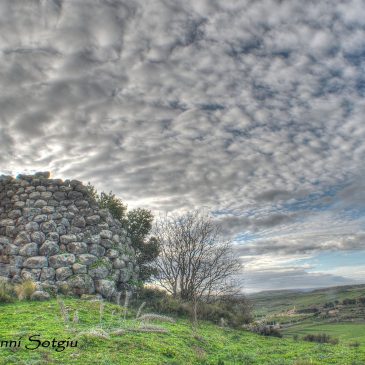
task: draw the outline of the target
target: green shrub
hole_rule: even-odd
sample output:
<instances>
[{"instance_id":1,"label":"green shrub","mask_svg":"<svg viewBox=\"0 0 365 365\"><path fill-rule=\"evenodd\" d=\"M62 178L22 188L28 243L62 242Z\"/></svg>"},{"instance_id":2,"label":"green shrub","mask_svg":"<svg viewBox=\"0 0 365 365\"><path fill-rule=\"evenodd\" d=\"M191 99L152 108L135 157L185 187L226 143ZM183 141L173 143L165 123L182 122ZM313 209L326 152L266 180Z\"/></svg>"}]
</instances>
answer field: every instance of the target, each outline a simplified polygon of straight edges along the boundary
<instances>
[{"instance_id":1,"label":"green shrub","mask_svg":"<svg viewBox=\"0 0 365 365\"><path fill-rule=\"evenodd\" d=\"M28 299L30 299L31 295L36 291L36 284L30 279L26 279L28 280L25 280L21 283L16 285L15 287L15 291L19 300Z\"/></svg>"},{"instance_id":2,"label":"green shrub","mask_svg":"<svg viewBox=\"0 0 365 365\"><path fill-rule=\"evenodd\" d=\"M244 324L248 323L252 320L251 311L251 306L247 300L243 297L238 297L227 296L217 298L208 302L200 302L197 307L198 317L201 320L205 320L210 321L216 324L220 324L223 318L225 324L231 327L240 327ZM150 311L159 313L179 316L187 318L192 318L192 307L191 303L182 301L169 295L164 291L154 288L143 287L138 290L136 299L134 305L137 306L142 302L146 302L146 306Z\"/></svg>"},{"instance_id":3,"label":"green shrub","mask_svg":"<svg viewBox=\"0 0 365 365\"><path fill-rule=\"evenodd\" d=\"M343 305L352 305L356 304L356 299L345 298L342 302Z\"/></svg>"},{"instance_id":4,"label":"green shrub","mask_svg":"<svg viewBox=\"0 0 365 365\"><path fill-rule=\"evenodd\" d=\"M269 336L281 338L283 337L282 333L277 329L272 326L268 325L264 325L266 326L259 326L255 331L255 332L264 336Z\"/></svg>"},{"instance_id":5,"label":"green shrub","mask_svg":"<svg viewBox=\"0 0 365 365\"><path fill-rule=\"evenodd\" d=\"M331 308L335 307L335 304L332 302L328 302L324 304L324 308Z\"/></svg>"},{"instance_id":6,"label":"green shrub","mask_svg":"<svg viewBox=\"0 0 365 365\"><path fill-rule=\"evenodd\" d=\"M350 342L349 344L349 348L350 347L358 348L360 346L360 342L356 341L352 342Z\"/></svg>"},{"instance_id":7,"label":"green shrub","mask_svg":"<svg viewBox=\"0 0 365 365\"><path fill-rule=\"evenodd\" d=\"M14 289L12 285L4 279L0 278L0 303L9 303L14 301Z\"/></svg>"},{"instance_id":8,"label":"green shrub","mask_svg":"<svg viewBox=\"0 0 365 365\"><path fill-rule=\"evenodd\" d=\"M190 310L186 304L181 302L169 295L164 291L156 288L142 287L138 289L136 294L136 298L131 301L133 306L139 306L141 302L146 302L146 306L150 311L163 314L172 314L181 316L186 317L190 315Z\"/></svg>"},{"instance_id":9,"label":"green shrub","mask_svg":"<svg viewBox=\"0 0 365 365\"><path fill-rule=\"evenodd\" d=\"M331 337L330 335L323 333L321 334L309 334L303 337L303 340L311 342L323 343L327 343L334 344L334 345L339 343L339 340Z\"/></svg>"}]
</instances>

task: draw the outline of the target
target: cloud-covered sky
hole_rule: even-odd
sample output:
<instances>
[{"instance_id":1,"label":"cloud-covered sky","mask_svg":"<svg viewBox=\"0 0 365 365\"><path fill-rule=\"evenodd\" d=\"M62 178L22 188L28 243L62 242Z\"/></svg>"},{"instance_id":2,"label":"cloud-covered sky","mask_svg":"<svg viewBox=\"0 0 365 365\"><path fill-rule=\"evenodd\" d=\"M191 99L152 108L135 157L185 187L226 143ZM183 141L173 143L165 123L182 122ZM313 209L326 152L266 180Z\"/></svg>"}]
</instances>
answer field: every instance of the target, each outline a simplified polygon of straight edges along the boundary
<instances>
[{"instance_id":1,"label":"cloud-covered sky","mask_svg":"<svg viewBox=\"0 0 365 365\"><path fill-rule=\"evenodd\" d=\"M185 1L171 0L2 0L0 7L0 173L10 174L48 170L56 177L75 178L93 183L99 190L113 191L132 207L140 206L152 209L155 214L204 207L222 223L225 236L233 239L245 264L244 277L247 290L336 285L365 281L365 143L365 7L362 0L325 1L275 0L189 0Z\"/></svg>"}]
</instances>

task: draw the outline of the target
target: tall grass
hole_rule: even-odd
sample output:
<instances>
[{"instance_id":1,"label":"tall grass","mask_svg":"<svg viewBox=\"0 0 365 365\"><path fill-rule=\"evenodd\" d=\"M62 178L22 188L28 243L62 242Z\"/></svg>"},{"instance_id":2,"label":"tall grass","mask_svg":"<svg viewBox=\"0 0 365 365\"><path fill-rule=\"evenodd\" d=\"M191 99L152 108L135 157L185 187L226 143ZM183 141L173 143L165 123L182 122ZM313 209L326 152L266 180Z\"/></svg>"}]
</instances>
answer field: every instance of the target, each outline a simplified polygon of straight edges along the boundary
<instances>
[{"instance_id":1,"label":"tall grass","mask_svg":"<svg viewBox=\"0 0 365 365\"><path fill-rule=\"evenodd\" d=\"M22 283L15 285L15 287L14 289L16 293L19 300L30 299L32 294L36 291L36 285L31 279L27 279L22 282Z\"/></svg>"},{"instance_id":2,"label":"tall grass","mask_svg":"<svg viewBox=\"0 0 365 365\"><path fill-rule=\"evenodd\" d=\"M2 278L0 278L0 303L9 303L14 301L14 289L12 285L6 280Z\"/></svg>"}]
</instances>

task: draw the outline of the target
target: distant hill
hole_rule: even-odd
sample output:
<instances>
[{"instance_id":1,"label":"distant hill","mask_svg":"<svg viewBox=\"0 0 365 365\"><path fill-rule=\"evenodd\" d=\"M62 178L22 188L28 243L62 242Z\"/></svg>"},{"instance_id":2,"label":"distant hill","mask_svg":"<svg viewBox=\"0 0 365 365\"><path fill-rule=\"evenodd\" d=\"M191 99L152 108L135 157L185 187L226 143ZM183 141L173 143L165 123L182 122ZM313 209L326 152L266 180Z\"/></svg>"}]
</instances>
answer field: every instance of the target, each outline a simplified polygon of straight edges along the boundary
<instances>
[{"instance_id":1,"label":"distant hill","mask_svg":"<svg viewBox=\"0 0 365 365\"><path fill-rule=\"evenodd\" d=\"M303 309L312 306L319 305L323 305L328 302L341 301L347 298L352 299L365 296L365 284L361 284L359 285L351 285L331 287L308 290L303 290L299 289L295 290L279 290L265 291L248 295L248 297L253 303L256 312L258 313L265 314L284 311L293 308L294 306L298 309Z\"/></svg>"}]
</instances>

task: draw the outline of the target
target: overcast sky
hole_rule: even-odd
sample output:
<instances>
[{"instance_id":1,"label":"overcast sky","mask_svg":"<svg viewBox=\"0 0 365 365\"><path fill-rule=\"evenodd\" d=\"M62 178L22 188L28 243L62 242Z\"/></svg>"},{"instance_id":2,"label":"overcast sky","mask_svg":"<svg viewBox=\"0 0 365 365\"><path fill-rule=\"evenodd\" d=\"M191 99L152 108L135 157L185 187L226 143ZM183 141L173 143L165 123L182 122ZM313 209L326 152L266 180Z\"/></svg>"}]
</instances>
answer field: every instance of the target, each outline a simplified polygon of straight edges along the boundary
<instances>
[{"instance_id":1,"label":"overcast sky","mask_svg":"<svg viewBox=\"0 0 365 365\"><path fill-rule=\"evenodd\" d=\"M92 183L100 190L113 191L132 207L140 206L151 209L156 215L202 207L222 223L225 236L233 239L244 262L245 290L304 288L365 282L365 120L365 6L362 0L345 1L257 0L150 0L1 0L0 5L0 173L9 174L49 170L54 177L73 178Z\"/></svg>"}]
</instances>

